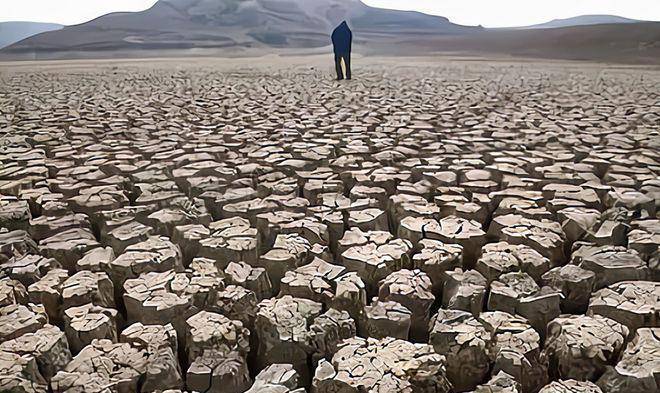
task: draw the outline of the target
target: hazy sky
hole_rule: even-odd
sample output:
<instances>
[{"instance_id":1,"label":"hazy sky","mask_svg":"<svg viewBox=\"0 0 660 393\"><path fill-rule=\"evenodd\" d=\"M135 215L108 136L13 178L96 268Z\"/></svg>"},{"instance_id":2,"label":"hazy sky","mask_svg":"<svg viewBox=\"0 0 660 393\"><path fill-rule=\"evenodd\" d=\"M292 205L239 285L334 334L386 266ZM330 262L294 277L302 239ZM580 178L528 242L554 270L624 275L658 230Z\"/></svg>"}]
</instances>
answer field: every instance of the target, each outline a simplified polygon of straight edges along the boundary
<instances>
[{"instance_id":1,"label":"hazy sky","mask_svg":"<svg viewBox=\"0 0 660 393\"><path fill-rule=\"evenodd\" d=\"M587 14L612 14L637 19L660 20L660 0L545 0L541 1L529 0L362 0L367 4L380 7L420 11L448 17L452 22L469 25L483 25L488 27L520 26L548 21L552 19ZM20 20L72 24L81 23L113 11L137 11L150 7L156 0L0 0L0 21Z\"/></svg>"}]
</instances>

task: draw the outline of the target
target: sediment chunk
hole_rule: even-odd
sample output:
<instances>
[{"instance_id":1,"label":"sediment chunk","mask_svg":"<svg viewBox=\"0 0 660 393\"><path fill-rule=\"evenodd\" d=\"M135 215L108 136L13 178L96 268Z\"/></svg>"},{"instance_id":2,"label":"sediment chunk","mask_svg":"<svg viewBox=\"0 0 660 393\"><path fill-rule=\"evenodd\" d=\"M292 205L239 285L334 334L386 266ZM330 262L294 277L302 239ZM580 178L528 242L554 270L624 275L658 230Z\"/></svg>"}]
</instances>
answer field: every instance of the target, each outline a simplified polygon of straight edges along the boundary
<instances>
[{"instance_id":1,"label":"sediment chunk","mask_svg":"<svg viewBox=\"0 0 660 393\"><path fill-rule=\"evenodd\" d=\"M492 334L494 344L490 347L489 355L493 364L492 375L502 371L508 374L519 383L523 392L536 392L548 382L548 367L547 360L541 353L542 348L540 335L524 318L499 311L480 313L479 319Z\"/></svg>"},{"instance_id":2,"label":"sediment chunk","mask_svg":"<svg viewBox=\"0 0 660 393\"><path fill-rule=\"evenodd\" d=\"M370 305L364 307L364 311L361 317L360 325L360 334L365 337L370 337L379 339L387 337L392 337L404 340L408 340L412 321L412 312L401 304L394 301L380 301L376 300Z\"/></svg>"},{"instance_id":3,"label":"sediment chunk","mask_svg":"<svg viewBox=\"0 0 660 393\"><path fill-rule=\"evenodd\" d=\"M255 378L254 384L252 386L246 393L303 393L305 392L304 388L297 389L299 385L299 376L291 364L274 364L269 366L260 372Z\"/></svg>"},{"instance_id":4,"label":"sediment chunk","mask_svg":"<svg viewBox=\"0 0 660 393\"><path fill-rule=\"evenodd\" d=\"M611 284L622 281L639 280L645 280L649 279L651 273L647 264L634 252L620 246L606 246L584 245L573 252L572 257L572 263L577 265L584 269L595 272L594 288L595 290L603 288Z\"/></svg>"},{"instance_id":5,"label":"sediment chunk","mask_svg":"<svg viewBox=\"0 0 660 393\"><path fill-rule=\"evenodd\" d=\"M621 393L639 393L652 392L660 390L656 376L660 374L660 328L640 328L636 332L634 337L623 352L620 360L614 367L608 366L606 371L596 383L604 392Z\"/></svg>"},{"instance_id":6,"label":"sediment chunk","mask_svg":"<svg viewBox=\"0 0 660 393\"><path fill-rule=\"evenodd\" d=\"M393 273L388 276L381 282L379 292L379 299L382 301L392 301L397 302L408 309L411 313L411 318L410 335L413 340L421 341L425 341L428 336L428 329L430 317L430 309L435 300L435 296L431 292L431 280L425 273L419 270L410 270L404 269Z\"/></svg>"},{"instance_id":7,"label":"sediment chunk","mask_svg":"<svg viewBox=\"0 0 660 393\"><path fill-rule=\"evenodd\" d=\"M255 323L255 329L258 340L257 358L260 368L277 363L287 362L292 364L301 377L303 381L309 381L310 377L307 365L308 359L312 352L310 327L314 319L320 315L322 310L322 305L307 299L296 298L286 295L280 298L264 300L258 305L259 309Z\"/></svg>"},{"instance_id":8,"label":"sediment chunk","mask_svg":"<svg viewBox=\"0 0 660 393\"><path fill-rule=\"evenodd\" d=\"M554 268L544 274L541 280L542 285L550 287L562 294L561 303L561 308L564 313L583 313L587 308L596 276L594 272L587 270L575 265L569 264L564 266Z\"/></svg>"},{"instance_id":9,"label":"sediment chunk","mask_svg":"<svg viewBox=\"0 0 660 393\"><path fill-rule=\"evenodd\" d=\"M456 269L452 271L445 272L445 280L442 297L442 307L449 309L461 310L469 312L476 316L482 311L485 303L487 281L480 273L475 270L464 271L460 269Z\"/></svg>"},{"instance_id":10,"label":"sediment chunk","mask_svg":"<svg viewBox=\"0 0 660 393\"><path fill-rule=\"evenodd\" d=\"M628 328L613 320L596 315L592 317L586 316L564 316L556 318L549 323L544 351L549 360L551 376L562 379L593 380L599 377L605 370L607 365L615 361L624 347L625 340L629 332Z\"/></svg>"},{"instance_id":11,"label":"sediment chunk","mask_svg":"<svg viewBox=\"0 0 660 393\"><path fill-rule=\"evenodd\" d=\"M39 244L39 249L42 255L56 260L66 269L70 272L75 272L77 263L84 255L87 251L100 246L100 245L90 230L81 228L74 228L59 233L42 240Z\"/></svg>"},{"instance_id":12,"label":"sediment chunk","mask_svg":"<svg viewBox=\"0 0 660 393\"><path fill-rule=\"evenodd\" d=\"M420 252L413 255L412 260L413 267L421 270L427 274L431 280L433 294L437 296L441 295L445 277L444 272L454 270L463 266L462 255L463 247L456 244L446 244L438 240L426 239L422 239L417 245L422 248Z\"/></svg>"},{"instance_id":13,"label":"sediment chunk","mask_svg":"<svg viewBox=\"0 0 660 393\"><path fill-rule=\"evenodd\" d=\"M660 305L660 283L656 282L642 281L626 281L613 284L594 293L589 303L587 315L600 315L614 320L624 325L632 332L641 327L657 327L660 323L659 311Z\"/></svg>"},{"instance_id":14,"label":"sediment chunk","mask_svg":"<svg viewBox=\"0 0 660 393\"><path fill-rule=\"evenodd\" d=\"M51 383L54 392L86 392L101 393L108 389L116 391L138 391L138 385L148 366L147 355L144 351L133 348L128 343L115 343L109 340L94 340L84 347L64 369L60 371L52 378Z\"/></svg>"},{"instance_id":15,"label":"sediment chunk","mask_svg":"<svg viewBox=\"0 0 660 393\"><path fill-rule=\"evenodd\" d=\"M171 270L178 272L183 271L182 256L179 247L174 244L164 237L151 237L147 240L127 247L125 251L110 263L108 272L116 288L120 293L125 280L138 278L142 273L157 272L165 272Z\"/></svg>"},{"instance_id":16,"label":"sediment chunk","mask_svg":"<svg viewBox=\"0 0 660 393\"><path fill-rule=\"evenodd\" d=\"M77 354L86 346L92 343L93 340L108 340L112 342L117 342L117 320L118 314L115 309L105 308L88 303L82 306L69 308L64 311L64 318L65 332L72 352Z\"/></svg>"},{"instance_id":17,"label":"sediment chunk","mask_svg":"<svg viewBox=\"0 0 660 393\"><path fill-rule=\"evenodd\" d=\"M491 342L491 333L487 331L483 324L476 319L468 312L456 310L441 310L433 318L430 325L429 342L434 348L436 352L446 357L446 375L455 390L462 391L473 389L488 375L490 364L488 353Z\"/></svg>"},{"instance_id":18,"label":"sediment chunk","mask_svg":"<svg viewBox=\"0 0 660 393\"><path fill-rule=\"evenodd\" d=\"M202 311L187 319L186 324L186 351L190 364L206 350L214 351L228 349L232 352L237 352L244 356L249 352L249 341L250 331L239 321L231 320L220 314L206 311Z\"/></svg>"},{"instance_id":19,"label":"sediment chunk","mask_svg":"<svg viewBox=\"0 0 660 393\"><path fill-rule=\"evenodd\" d=\"M47 324L41 328L32 333L27 333L13 339L0 343L0 352L9 352L25 356L33 357L36 361L40 373L46 380L50 380L57 372L65 367L71 360L71 354L67 340L64 333L58 327Z\"/></svg>"},{"instance_id":20,"label":"sediment chunk","mask_svg":"<svg viewBox=\"0 0 660 393\"><path fill-rule=\"evenodd\" d=\"M30 303L26 305L14 304L5 306L0 309L0 342L17 338L26 333L34 333L48 323L48 317L43 306Z\"/></svg>"},{"instance_id":21,"label":"sediment chunk","mask_svg":"<svg viewBox=\"0 0 660 393\"><path fill-rule=\"evenodd\" d=\"M339 350L333 357L332 362L322 361L318 365L312 384L312 391L320 393L327 393L340 391L344 392L357 393L361 388L374 393L399 392L411 393L415 391L444 393L450 391L451 386L445 375L445 360L444 356L437 354L429 344L413 344L409 342L393 338L375 339L367 339L356 337L344 341L340 346Z\"/></svg>"},{"instance_id":22,"label":"sediment chunk","mask_svg":"<svg viewBox=\"0 0 660 393\"><path fill-rule=\"evenodd\" d=\"M580 381L572 379L565 380L554 381L542 388L538 393L572 393L576 392L585 393L603 393L601 389L595 384L589 381Z\"/></svg>"}]
</instances>

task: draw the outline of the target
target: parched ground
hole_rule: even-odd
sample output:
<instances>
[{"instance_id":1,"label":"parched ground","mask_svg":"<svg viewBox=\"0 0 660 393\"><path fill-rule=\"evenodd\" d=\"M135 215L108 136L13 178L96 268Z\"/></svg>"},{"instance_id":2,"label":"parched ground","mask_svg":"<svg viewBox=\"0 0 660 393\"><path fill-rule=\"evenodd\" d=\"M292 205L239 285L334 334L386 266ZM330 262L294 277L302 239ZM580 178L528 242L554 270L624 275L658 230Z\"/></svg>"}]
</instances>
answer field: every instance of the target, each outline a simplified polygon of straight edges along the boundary
<instances>
[{"instance_id":1,"label":"parched ground","mask_svg":"<svg viewBox=\"0 0 660 393\"><path fill-rule=\"evenodd\" d=\"M406 392L585 392L642 393L659 391L660 360L660 153L660 70L594 64L402 58L355 58L354 81L334 82L328 57L272 57L268 58L0 63L0 392L315 392L319 393Z\"/></svg>"}]
</instances>

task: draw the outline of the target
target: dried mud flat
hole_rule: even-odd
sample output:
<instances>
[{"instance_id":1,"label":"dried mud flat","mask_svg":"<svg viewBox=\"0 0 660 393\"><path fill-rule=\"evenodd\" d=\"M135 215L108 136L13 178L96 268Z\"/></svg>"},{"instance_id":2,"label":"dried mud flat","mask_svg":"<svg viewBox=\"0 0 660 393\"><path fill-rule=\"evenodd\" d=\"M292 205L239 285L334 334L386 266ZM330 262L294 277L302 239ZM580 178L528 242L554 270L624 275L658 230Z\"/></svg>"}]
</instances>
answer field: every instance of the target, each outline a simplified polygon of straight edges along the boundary
<instances>
[{"instance_id":1,"label":"dried mud flat","mask_svg":"<svg viewBox=\"0 0 660 393\"><path fill-rule=\"evenodd\" d=\"M401 392L636 393L660 391L660 222L657 211L660 204L660 72L652 70L577 64L438 61L356 61L356 81L333 82L326 63L302 58L172 62L4 64L0 79L0 392L311 392L324 393Z\"/></svg>"}]
</instances>

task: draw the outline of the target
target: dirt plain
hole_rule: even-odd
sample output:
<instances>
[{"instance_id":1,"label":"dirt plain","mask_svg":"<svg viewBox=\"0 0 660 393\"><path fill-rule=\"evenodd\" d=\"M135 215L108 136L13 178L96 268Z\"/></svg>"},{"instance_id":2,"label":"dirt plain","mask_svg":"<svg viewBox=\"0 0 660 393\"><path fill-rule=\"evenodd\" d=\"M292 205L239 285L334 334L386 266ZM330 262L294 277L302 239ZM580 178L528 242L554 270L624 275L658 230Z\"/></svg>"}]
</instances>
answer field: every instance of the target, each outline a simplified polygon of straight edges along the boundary
<instances>
[{"instance_id":1,"label":"dirt plain","mask_svg":"<svg viewBox=\"0 0 660 393\"><path fill-rule=\"evenodd\" d=\"M660 391L660 178L660 69L589 63L495 59L355 57L353 81L334 81L330 56L270 56L245 59L211 58L0 63L0 392L312 392L323 393L394 392L643 393Z\"/></svg>"}]
</instances>

